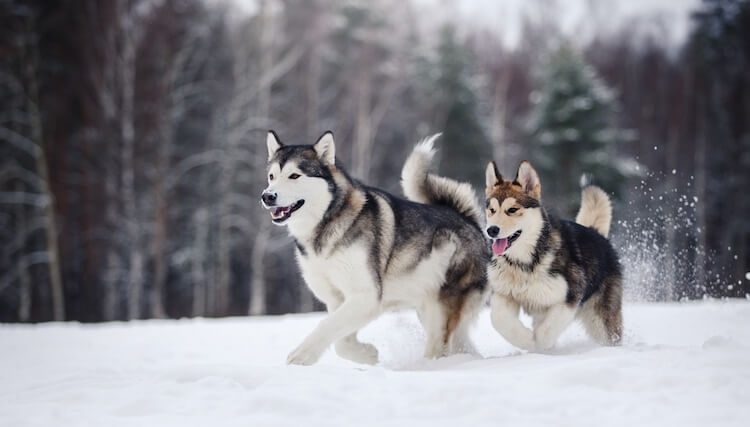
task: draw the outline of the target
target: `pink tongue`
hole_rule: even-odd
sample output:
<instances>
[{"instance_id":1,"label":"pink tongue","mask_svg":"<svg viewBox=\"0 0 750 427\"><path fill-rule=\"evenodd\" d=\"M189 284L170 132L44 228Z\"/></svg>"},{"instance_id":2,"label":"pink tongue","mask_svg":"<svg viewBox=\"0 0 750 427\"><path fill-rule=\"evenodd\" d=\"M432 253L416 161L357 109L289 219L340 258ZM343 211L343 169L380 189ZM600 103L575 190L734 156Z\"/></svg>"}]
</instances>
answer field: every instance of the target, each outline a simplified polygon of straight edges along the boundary
<instances>
[{"instance_id":1,"label":"pink tongue","mask_svg":"<svg viewBox=\"0 0 750 427\"><path fill-rule=\"evenodd\" d=\"M508 246L508 240L507 238L504 238L500 239L495 239L492 244L492 249L494 254L499 256L503 255Z\"/></svg>"}]
</instances>

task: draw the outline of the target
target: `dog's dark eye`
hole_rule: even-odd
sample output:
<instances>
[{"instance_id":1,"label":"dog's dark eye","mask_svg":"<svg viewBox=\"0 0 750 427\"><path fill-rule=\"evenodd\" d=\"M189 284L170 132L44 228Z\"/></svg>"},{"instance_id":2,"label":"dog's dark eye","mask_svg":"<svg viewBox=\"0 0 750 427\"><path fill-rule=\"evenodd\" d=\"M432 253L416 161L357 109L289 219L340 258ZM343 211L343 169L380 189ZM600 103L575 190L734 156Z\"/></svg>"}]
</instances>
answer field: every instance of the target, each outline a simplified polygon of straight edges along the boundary
<instances>
[{"instance_id":1,"label":"dog's dark eye","mask_svg":"<svg viewBox=\"0 0 750 427\"><path fill-rule=\"evenodd\" d=\"M273 180L274 179L274 175L273 174L269 174L269 180Z\"/></svg>"},{"instance_id":2,"label":"dog's dark eye","mask_svg":"<svg viewBox=\"0 0 750 427\"><path fill-rule=\"evenodd\" d=\"M518 208L510 208L506 211L508 214L512 214L518 211Z\"/></svg>"},{"instance_id":3,"label":"dog's dark eye","mask_svg":"<svg viewBox=\"0 0 750 427\"><path fill-rule=\"evenodd\" d=\"M489 208L490 213L494 215L496 212L497 211L493 208Z\"/></svg>"},{"instance_id":4,"label":"dog's dark eye","mask_svg":"<svg viewBox=\"0 0 750 427\"><path fill-rule=\"evenodd\" d=\"M299 178L300 176L300 174L294 173L290 175L289 174L289 179L295 180Z\"/></svg>"}]
</instances>

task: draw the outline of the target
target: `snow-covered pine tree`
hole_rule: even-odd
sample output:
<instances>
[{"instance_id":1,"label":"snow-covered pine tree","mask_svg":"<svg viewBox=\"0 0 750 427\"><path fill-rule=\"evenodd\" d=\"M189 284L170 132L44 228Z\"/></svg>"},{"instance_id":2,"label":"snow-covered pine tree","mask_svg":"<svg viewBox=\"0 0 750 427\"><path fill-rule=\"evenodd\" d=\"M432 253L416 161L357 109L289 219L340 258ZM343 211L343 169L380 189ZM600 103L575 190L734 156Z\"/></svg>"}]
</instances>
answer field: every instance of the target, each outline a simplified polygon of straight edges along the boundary
<instances>
[{"instance_id":1,"label":"snow-covered pine tree","mask_svg":"<svg viewBox=\"0 0 750 427\"><path fill-rule=\"evenodd\" d=\"M442 132L442 136L438 142L440 161L439 167L441 174L463 181L468 181L480 188L484 185L483 165L492 157L491 146L478 117L478 101L472 81L472 59L468 50L459 41L454 27L446 25L441 30L435 58L427 61L428 69L424 72L423 91L425 91L425 101L432 111L428 132Z\"/></svg>"},{"instance_id":2,"label":"snow-covered pine tree","mask_svg":"<svg viewBox=\"0 0 750 427\"><path fill-rule=\"evenodd\" d=\"M614 121L616 106L615 95L597 75L595 71L574 48L564 45L550 54L542 66L539 91L532 94L533 108L528 122L529 157L542 176L543 196L560 214L572 215L579 204L579 178L584 174L590 175L596 183L616 196L625 180L636 172L636 162L618 154L617 144L626 140L626 133L617 127Z\"/></svg>"}]
</instances>

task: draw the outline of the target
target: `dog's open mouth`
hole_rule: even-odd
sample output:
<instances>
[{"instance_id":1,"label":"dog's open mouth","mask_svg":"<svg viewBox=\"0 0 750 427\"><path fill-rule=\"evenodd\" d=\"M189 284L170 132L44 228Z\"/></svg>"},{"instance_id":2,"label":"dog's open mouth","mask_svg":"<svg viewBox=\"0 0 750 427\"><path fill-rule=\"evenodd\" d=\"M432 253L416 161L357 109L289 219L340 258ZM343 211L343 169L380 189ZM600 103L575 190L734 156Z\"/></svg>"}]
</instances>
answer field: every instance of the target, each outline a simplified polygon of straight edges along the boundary
<instances>
[{"instance_id":1,"label":"dog's open mouth","mask_svg":"<svg viewBox=\"0 0 750 427\"><path fill-rule=\"evenodd\" d=\"M304 200L300 200L289 206L283 207L271 207L270 209L273 223L282 223L291 217L292 213L299 209L304 204Z\"/></svg>"},{"instance_id":2,"label":"dog's open mouth","mask_svg":"<svg viewBox=\"0 0 750 427\"><path fill-rule=\"evenodd\" d=\"M505 238L498 238L493 240L492 244L492 248L493 254L498 256L502 256L520 236L522 232L520 229L510 236Z\"/></svg>"}]
</instances>

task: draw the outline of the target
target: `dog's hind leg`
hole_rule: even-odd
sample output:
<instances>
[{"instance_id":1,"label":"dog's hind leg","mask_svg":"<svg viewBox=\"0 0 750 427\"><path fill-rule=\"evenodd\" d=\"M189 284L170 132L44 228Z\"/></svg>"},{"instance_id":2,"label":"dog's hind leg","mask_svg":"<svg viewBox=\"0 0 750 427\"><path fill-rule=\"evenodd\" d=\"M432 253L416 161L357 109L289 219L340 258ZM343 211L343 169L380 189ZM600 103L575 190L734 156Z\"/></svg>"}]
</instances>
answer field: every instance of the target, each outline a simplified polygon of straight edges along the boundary
<instances>
[{"instance_id":1,"label":"dog's hind leg","mask_svg":"<svg viewBox=\"0 0 750 427\"><path fill-rule=\"evenodd\" d=\"M444 356L446 352L446 343L445 338L447 322L447 314L444 305L437 299L425 301L418 309L417 313L420 321L425 331L427 340L424 355L424 357L432 359Z\"/></svg>"},{"instance_id":2,"label":"dog's hind leg","mask_svg":"<svg viewBox=\"0 0 750 427\"><path fill-rule=\"evenodd\" d=\"M462 296L461 305L452 314L448 316L448 323L447 327L449 335L448 348L448 354L454 354L465 353L478 355L478 353L469 336L469 332L477 317L479 311L485 301L485 296L481 290L472 290Z\"/></svg>"},{"instance_id":3,"label":"dog's hind leg","mask_svg":"<svg viewBox=\"0 0 750 427\"><path fill-rule=\"evenodd\" d=\"M587 301L581 309L581 313L579 316L585 329L590 337L598 343L602 345L619 345L622 339L623 331L621 304L621 289L619 285L619 279L616 278L605 282L603 292Z\"/></svg>"},{"instance_id":4,"label":"dog's hind leg","mask_svg":"<svg viewBox=\"0 0 750 427\"><path fill-rule=\"evenodd\" d=\"M588 336L600 345L605 345L609 344L608 334L603 319L599 314L596 306L599 300L599 296L593 297L584 304L580 309L577 317L579 318Z\"/></svg>"},{"instance_id":5,"label":"dog's hind leg","mask_svg":"<svg viewBox=\"0 0 750 427\"><path fill-rule=\"evenodd\" d=\"M620 312L609 313L600 311L600 307L594 305L589 307L583 308L583 312L580 316L584 328L589 336L600 345L618 345L622 337L622 320Z\"/></svg>"},{"instance_id":6,"label":"dog's hind leg","mask_svg":"<svg viewBox=\"0 0 750 427\"><path fill-rule=\"evenodd\" d=\"M609 345L619 345L623 337L622 300L622 280L619 275L615 276L614 275L609 277L606 283L601 303L600 311L609 339Z\"/></svg>"}]
</instances>

